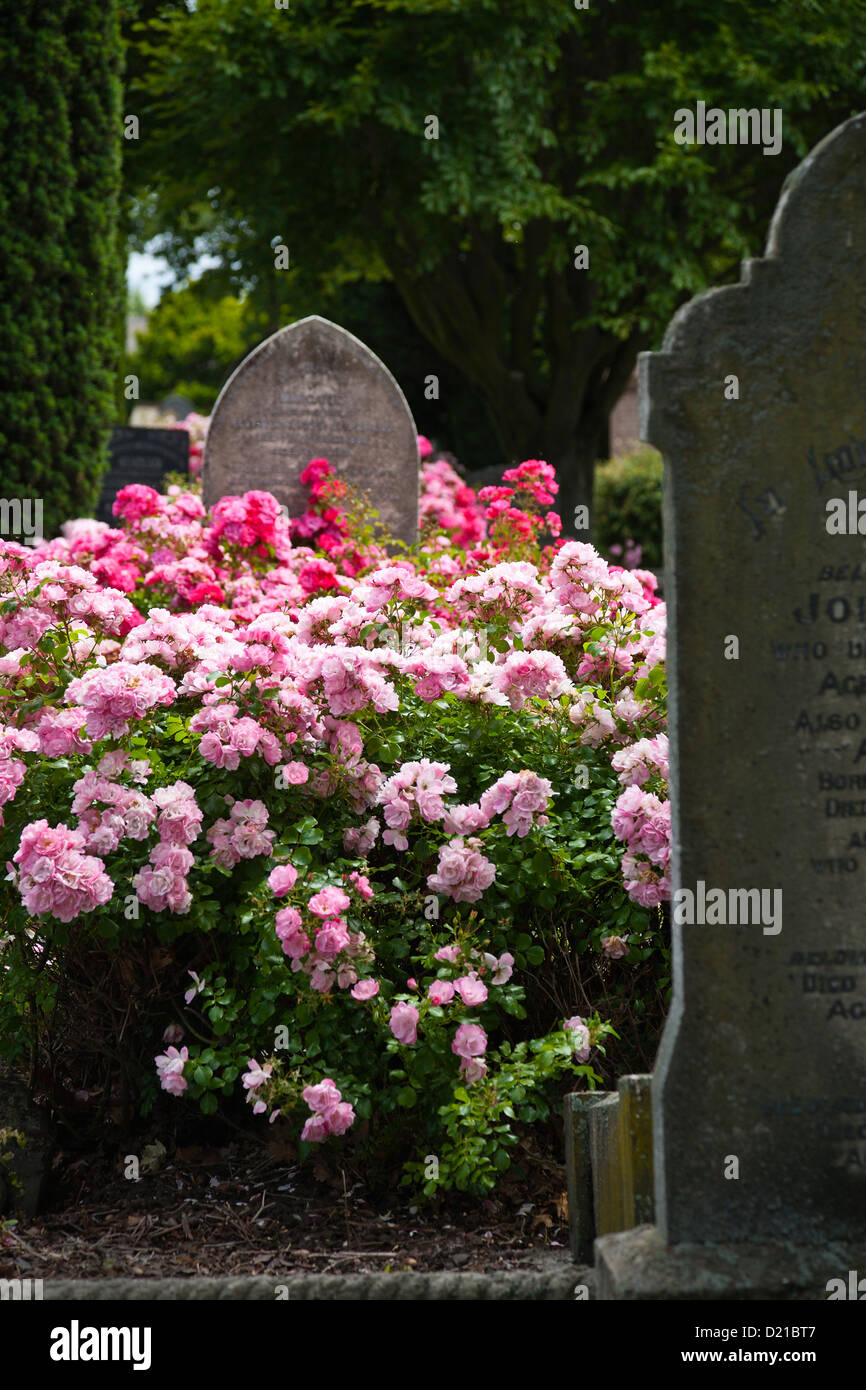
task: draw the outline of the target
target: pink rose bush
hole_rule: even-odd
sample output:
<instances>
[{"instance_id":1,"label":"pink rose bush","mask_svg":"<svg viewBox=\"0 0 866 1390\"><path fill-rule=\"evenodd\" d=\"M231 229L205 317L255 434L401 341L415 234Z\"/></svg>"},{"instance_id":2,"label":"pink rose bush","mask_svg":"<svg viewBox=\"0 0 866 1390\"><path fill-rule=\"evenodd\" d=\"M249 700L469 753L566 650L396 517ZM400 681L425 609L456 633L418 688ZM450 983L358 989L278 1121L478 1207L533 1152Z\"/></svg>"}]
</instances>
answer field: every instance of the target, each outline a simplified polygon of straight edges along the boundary
<instances>
[{"instance_id":1,"label":"pink rose bush","mask_svg":"<svg viewBox=\"0 0 866 1390\"><path fill-rule=\"evenodd\" d=\"M611 1029L595 1015L561 1021L549 1008L547 987L526 991L535 971L553 970L552 939L565 930L571 949L589 949L605 972L664 953L661 908L669 897L670 825L664 721L664 608L650 574L608 565L588 543L561 539L553 469L530 459L479 493L424 440L419 544L398 556L325 459L312 459L303 474L310 505L293 518L265 491L223 498L207 513L196 488L127 486L116 496L112 525L78 518L36 549L0 539L0 853L6 868L0 941L0 1051L14 1055L33 1030L71 1080L88 1065L73 1046L94 1024L56 984L100 969L100 1031L149 1106L162 1091L214 1113L233 1094L245 1094L255 1115L281 1120L301 1146L326 1142L435 1145L445 1185L488 1188L506 1168L518 1115L542 1118L564 1078L596 1081L593 1063ZM198 462L207 421L184 421ZM406 1178L432 1190L408 1158Z\"/></svg>"}]
</instances>

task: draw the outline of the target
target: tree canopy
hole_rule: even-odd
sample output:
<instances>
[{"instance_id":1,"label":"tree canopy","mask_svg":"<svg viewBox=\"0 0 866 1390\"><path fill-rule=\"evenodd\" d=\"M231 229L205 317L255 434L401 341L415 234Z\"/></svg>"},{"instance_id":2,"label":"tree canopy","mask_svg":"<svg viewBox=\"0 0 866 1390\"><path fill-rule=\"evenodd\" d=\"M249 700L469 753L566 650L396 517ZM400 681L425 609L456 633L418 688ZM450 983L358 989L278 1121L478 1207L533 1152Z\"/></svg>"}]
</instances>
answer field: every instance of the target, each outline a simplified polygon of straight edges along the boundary
<instances>
[{"instance_id":1,"label":"tree canopy","mask_svg":"<svg viewBox=\"0 0 866 1390\"><path fill-rule=\"evenodd\" d=\"M247 291L276 327L282 305L302 287L314 298L352 280L392 281L423 338L471 384L490 416L505 459L544 456L561 471L563 514L589 497L594 459L605 452L607 420L641 349L653 345L679 302L710 284L735 277L740 258L759 253L782 179L814 143L862 104L866 77L866 9L860 0L780 0L765 6L749 0L668 0L664 6L590 0L588 9L536 0L295 0L288 9L248 0L199 0L193 13L177 7L139 34L142 137L129 159L141 237L156 233L179 274L203 251L219 256L227 288ZM674 138L676 110L701 102L725 108L782 108L784 146L774 157L755 145L681 145ZM289 269L277 269L275 247L287 247Z\"/></svg>"}]
</instances>

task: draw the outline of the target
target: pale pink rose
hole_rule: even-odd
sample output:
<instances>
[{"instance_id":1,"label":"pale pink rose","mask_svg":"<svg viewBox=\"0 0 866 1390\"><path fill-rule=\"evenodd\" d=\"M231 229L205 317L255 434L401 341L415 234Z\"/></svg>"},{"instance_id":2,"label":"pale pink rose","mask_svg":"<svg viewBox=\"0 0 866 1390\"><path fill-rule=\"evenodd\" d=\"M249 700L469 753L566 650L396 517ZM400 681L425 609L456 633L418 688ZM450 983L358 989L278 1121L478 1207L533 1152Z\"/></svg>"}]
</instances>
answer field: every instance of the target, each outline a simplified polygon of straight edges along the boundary
<instances>
[{"instance_id":1,"label":"pale pink rose","mask_svg":"<svg viewBox=\"0 0 866 1390\"><path fill-rule=\"evenodd\" d=\"M323 1142L330 1134L327 1117L321 1114L314 1114L309 1117L305 1124L301 1134L301 1140L305 1142Z\"/></svg>"},{"instance_id":2,"label":"pale pink rose","mask_svg":"<svg viewBox=\"0 0 866 1390\"><path fill-rule=\"evenodd\" d=\"M325 961L318 961L310 976L310 988L317 992L328 993L333 988L335 977L333 967Z\"/></svg>"},{"instance_id":3,"label":"pale pink rose","mask_svg":"<svg viewBox=\"0 0 866 1390\"><path fill-rule=\"evenodd\" d=\"M461 953L460 947L456 945L440 947L435 953L434 958L449 963L455 963L459 960Z\"/></svg>"},{"instance_id":4,"label":"pale pink rose","mask_svg":"<svg viewBox=\"0 0 866 1390\"><path fill-rule=\"evenodd\" d=\"M378 981L371 979L364 979L355 984L351 991L352 997L359 1001L365 1001L374 997L379 993L380 985Z\"/></svg>"},{"instance_id":5,"label":"pale pink rose","mask_svg":"<svg viewBox=\"0 0 866 1390\"><path fill-rule=\"evenodd\" d=\"M464 1058L461 1061L459 1069L462 1073L465 1085L470 1085L484 1077L487 1072L487 1064L480 1058Z\"/></svg>"},{"instance_id":6,"label":"pale pink rose","mask_svg":"<svg viewBox=\"0 0 866 1390\"><path fill-rule=\"evenodd\" d=\"M349 876L349 880L361 897L368 901L372 900L374 893L367 876L354 871Z\"/></svg>"},{"instance_id":7,"label":"pale pink rose","mask_svg":"<svg viewBox=\"0 0 866 1390\"><path fill-rule=\"evenodd\" d=\"M341 1100L327 1116L328 1133L338 1136L343 1134L351 1127L356 1117L352 1106L347 1102Z\"/></svg>"},{"instance_id":8,"label":"pale pink rose","mask_svg":"<svg viewBox=\"0 0 866 1390\"><path fill-rule=\"evenodd\" d=\"M306 933L298 931L280 937L283 953L293 961L293 969L297 966L300 961L311 950L311 943Z\"/></svg>"},{"instance_id":9,"label":"pale pink rose","mask_svg":"<svg viewBox=\"0 0 866 1390\"><path fill-rule=\"evenodd\" d=\"M315 946L318 953L322 956L331 959L348 946L350 938L348 930L343 922L338 919L328 923L316 932Z\"/></svg>"},{"instance_id":10,"label":"pale pink rose","mask_svg":"<svg viewBox=\"0 0 866 1390\"><path fill-rule=\"evenodd\" d=\"M409 1003L398 1003L390 1010L389 1025L393 1035L403 1045L414 1045L417 1039L417 1027L419 1019L419 1010Z\"/></svg>"},{"instance_id":11,"label":"pale pink rose","mask_svg":"<svg viewBox=\"0 0 866 1390\"><path fill-rule=\"evenodd\" d=\"M324 1078L320 1083L308 1086L302 1091L302 1097L311 1110L324 1115L329 1114L341 1100L341 1094L332 1079Z\"/></svg>"},{"instance_id":12,"label":"pale pink rose","mask_svg":"<svg viewBox=\"0 0 866 1390\"><path fill-rule=\"evenodd\" d=\"M281 770L284 780L291 785L301 785L307 782L310 775L308 767L303 763L298 761L294 761L285 764Z\"/></svg>"},{"instance_id":13,"label":"pale pink rose","mask_svg":"<svg viewBox=\"0 0 866 1390\"><path fill-rule=\"evenodd\" d=\"M183 1075L184 1064L188 1058L188 1049L185 1047L180 1050L171 1045L164 1054L155 1057L156 1066L162 1089L173 1095L182 1095L188 1086L188 1082Z\"/></svg>"},{"instance_id":14,"label":"pale pink rose","mask_svg":"<svg viewBox=\"0 0 866 1390\"><path fill-rule=\"evenodd\" d=\"M242 1079L242 1084L246 1090L255 1090L268 1079L272 1071L272 1063L262 1067L255 1059L251 1058L247 1060L249 1069Z\"/></svg>"},{"instance_id":15,"label":"pale pink rose","mask_svg":"<svg viewBox=\"0 0 866 1390\"><path fill-rule=\"evenodd\" d=\"M327 918L335 916L350 906L350 900L343 890L337 887L329 886L312 896L308 902L308 907L311 912L323 918Z\"/></svg>"},{"instance_id":16,"label":"pale pink rose","mask_svg":"<svg viewBox=\"0 0 866 1390\"><path fill-rule=\"evenodd\" d=\"M482 1055L486 1051L487 1043L487 1036L483 1028L475 1024L461 1024L458 1028L452 1043L452 1051L457 1055L467 1059Z\"/></svg>"},{"instance_id":17,"label":"pale pink rose","mask_svg":"<svg viewBox=\"0 0 866 1390\"><path fill-rule=\"evenodd\" d=\"M488 998L488 992L486 986L481 982L474 973L462 977L455 982L455 989L459 993L463 1003L469 1007L480 1005Z\"/></svg>"},{"instance_id":18,"label":"pale pink rose","mask_svg":"<svg viewBox=\"0 0 866 1390\"><path fill-rule=\"evenodd\" d=\"M602 948L605 955L610 959L618 959L628 954L628 937L610 936L602 940Z\"/></svg>"},{"instance_id":19,"label":"pale pink rose","mask_svg":"<svg viewBox=\"0 0 866 1390\"><path fill-rule=\"evenodd\" d=\"M286 906L278 911L275 918L275 928L278 938L284 939L300 930L302 923L301 913L295 908Z\"/></svg>"},{"instance_id":20,"label":"pale pink rose","mask_svg":"<svg viewBox=\"0 0 866 1390\"><path fill-rule=\"evenodd\" d=\"M184 995L184 999L187 1006L191 1003L193 998L205 987L205 982L201 980L195 971L189 970L187 972L192 979L196 982L195 985L187 990Z\"/></svg>"},{"instance_id":21,"label":"pale pink rose","mask_svg":"<svg viewBox=\"0 0 866 1390\"><path fill-rule=\"evenodd\" d=\"M564 1029L572 1032L574 1036L572 1040L577 1061L582 1064L588 1060L591 1049L590 1038L588 1029L580 1016L574 1016L564 1022Z\"/></svg>"},{"instance_id":22,"label":"pale pink rose","mask_svg":"<svg viewBox=\"0 0 866 1390\"><path fill-rule=\"evenodd\" d=\"M513 972L514 958L510 953L504 952L499 958L494 970L491 982L495 985L505 984L511 977Z\"/></svg>"},{"instance_id":23,"label":"pale pink rose","mask_svg":"<svg viewBox=\"0 0 866 1390\"><path fill-rule=\"evenodd\" d=\"M276 897L285 896L294 886L298 877L297 870L290 864L278 866L272 870L268 878L268 883Z\"/></svg>"},{"instance_id":24,"label":"pale pink rose","mask_svg":"<svg viewBox=\"0 0 866 1390\"><path fill-rule=\"evenodd\" d=\"M428 987L428 997L434 1005L447 1005L453 999L455 991L455 986L453 982L446 980L436 980Z\"/></svg>"}]
</instances>

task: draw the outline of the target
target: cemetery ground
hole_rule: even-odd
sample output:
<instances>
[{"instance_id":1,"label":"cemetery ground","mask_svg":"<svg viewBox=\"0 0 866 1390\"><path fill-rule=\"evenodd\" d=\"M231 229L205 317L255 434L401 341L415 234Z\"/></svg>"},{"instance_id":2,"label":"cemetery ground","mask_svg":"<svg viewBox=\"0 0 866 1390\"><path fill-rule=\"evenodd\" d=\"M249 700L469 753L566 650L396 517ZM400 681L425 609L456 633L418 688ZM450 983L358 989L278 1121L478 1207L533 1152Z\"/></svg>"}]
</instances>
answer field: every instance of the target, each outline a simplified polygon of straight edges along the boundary
<instances>
[{"instance_id":1,"label":"cemetery ground","mask_svg":"<svg viewBox=\"0 0 866 1390\"><path fill-rule=\"evenodd\" d=\"M567 1204L560 1127L523 1138L513 1171L490 1197L480 1199L452 1193L425 1204L399 1186L399 1171L369 1175L350 1154L322 1153L301 1166L277 1126L263 1140L214 1123L189 1130L160 1158L160 1140L145 1148L160 1166L134 1181L123 1179L123 1155L106 1145L101 1152L83 1152L72 1140L59 1150L48 1185L45 1209L36 1217L17 1216L0 1247L0 1279L73 1279L206 1277L456 1271L462 1273L543 1270L554 1260L569 1260Z\"/></svg>"}]
</instances>

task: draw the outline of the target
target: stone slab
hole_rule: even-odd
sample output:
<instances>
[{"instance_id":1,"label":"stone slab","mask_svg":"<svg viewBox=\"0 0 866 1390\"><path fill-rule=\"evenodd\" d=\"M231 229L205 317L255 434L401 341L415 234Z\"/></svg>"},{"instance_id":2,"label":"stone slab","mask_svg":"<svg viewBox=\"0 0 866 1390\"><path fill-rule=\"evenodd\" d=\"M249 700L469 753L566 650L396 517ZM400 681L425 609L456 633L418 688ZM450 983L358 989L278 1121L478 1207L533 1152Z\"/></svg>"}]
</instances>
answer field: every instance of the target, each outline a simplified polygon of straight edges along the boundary
<instances>
[{"instance_id":1,"label":"stone slab","mask_svg":"<svg viewBox=\"0 0 866 1390\"><path fill-rule=\"evenodd\" d=\"M575 1289L587 1288L590 1300L595 1292L592 1270L576 1267L565 1257L550 1260L550 1272L512 1272L499 1274L394 1272L351 1275L293 1275L268 1277L207 1279L201 1278L75 1280L44 1280L43 1301L213 1301L217 1300L304 1301L575 1301Z\"/></svg>"},{"instance_id":2,"label":"stone slab","mask_svg":"<svg viewBox=\"0 0 866 1390\"><path fill-rule=\"evenodd\" d=\"M857 1247L843 1242L810 1248L781 1243L666 1244L657 1227L644 1226L598 1238L595 1244L596 1297L601 1301L828 1301L828 1281L841 1278L848 1283L851 1270L866 1274L866 1244Z\"/></svg>"}]
</instances>

